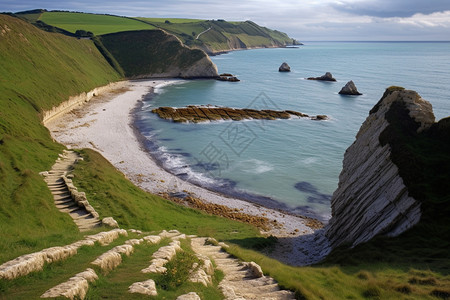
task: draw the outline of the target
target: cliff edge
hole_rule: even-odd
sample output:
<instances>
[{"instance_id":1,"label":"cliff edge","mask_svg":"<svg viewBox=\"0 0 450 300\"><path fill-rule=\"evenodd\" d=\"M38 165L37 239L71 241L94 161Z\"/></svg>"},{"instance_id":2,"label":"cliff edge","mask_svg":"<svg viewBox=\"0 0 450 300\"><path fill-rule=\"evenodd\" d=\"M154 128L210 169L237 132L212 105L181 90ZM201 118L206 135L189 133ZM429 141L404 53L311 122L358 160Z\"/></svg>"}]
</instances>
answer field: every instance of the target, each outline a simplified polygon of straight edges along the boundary
<instances>
[{"instance_id":1,"label":"cliff edge","mask_svg":"<svg viewBox=\"0 0 450 300\"><path fill-rule=\"evenodd\" d=\"M418 134L429 128L434 124L435 120L431 104L420 97L416 92L396 87L387 89L380 101L374 107L360 129L353 144L346 151L343 163L343 169L339 177L339 184L331 199L332 216L325 230L325 235L329 240L331 248L335 248L340 245L354 246L367 241L378 235L397 236L418 223L421 218L421 202L412 197L399 171L399 167L393 162L393 148L396 141L394 137L397 133L405 136Z\"/></svg>"},{"instance_id":2,"label":"cliff edge","mask_svg":"<svg viewBox=\"0 0 450 300\"><path fill-rule=\"evenodd\" d=\"M139 31L128 31L103 35L98 37L101 43L116 60L124 72L126 77L131 79L164 77L171 78L175 77L184 78L217 78L218 74L216 66L204 51L197 49L191 49L183 45L181 41L176 37L161 30L141 30Z\"/></svg>"}]
</instances>

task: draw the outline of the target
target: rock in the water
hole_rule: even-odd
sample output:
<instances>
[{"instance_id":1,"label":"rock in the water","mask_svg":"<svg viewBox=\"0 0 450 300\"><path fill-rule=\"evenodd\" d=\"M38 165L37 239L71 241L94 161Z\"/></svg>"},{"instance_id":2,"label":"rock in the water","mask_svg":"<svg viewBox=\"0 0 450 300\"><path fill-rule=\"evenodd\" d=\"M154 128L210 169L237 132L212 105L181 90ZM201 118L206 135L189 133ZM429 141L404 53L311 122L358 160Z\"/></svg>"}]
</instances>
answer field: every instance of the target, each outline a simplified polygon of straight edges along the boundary
<instances>
[{"instance_id":1,"label":"rock in the water","mask_svg":"<svg viewBox=\"0 0 450 300\"><path fill-rule=\"evenodd\" d=\"M357 89L353 81L349 81L340 91L339 94L346 95L362 95Z\"/></svg>"},{"instance_id":2,"label":"rock in the water","mask_svg":"<svg viewBox=\"0 0 450 300\"><path fill-rule=\"evenodd\" d=\"M330 72L326 72L325 74L319 77L310 77L306 79L310 80L327 81L334 81L332 82L336 81L335 77L334 79L331 73Z\"/></svg>"},{"instance_id":3,"label":"rock in the water","mask_svg":"<svg viewBox=\"0 0 450 300\"><path fill-rule=\"evenodd\" d=\"M397 236L418 223L421 217L421 203L410 196L408 189L399 173L399 168L392 160L392 152L390 142L384 140L399 130L406 135L425 130L434 124L434 117L431 104L420 97L416 92L405 90L401 88L389 88L372 110L360 129L353 144L346 151L343 163L343 169L339 177L339 184L331 200L332 217L325 229L325 234L333 248L343 244L354 246L367 241L378 235ZM404 119L393 124L391 120L398 120L399 113ZM410 129L403 124L415 124Z\"/></svg>"},{"instance_id":4,"label":"rock in the water","mask_svg":"<svg viewBox=\"0 0 450 300\"><path fill-rule=\"evenodd\" d=\"M227 73L222 73L224 74L220 74L218 78L216 79L220 81L239 82L240 81L237 77L231 74Z\"/></svg>"},{"instance_id":5,"label":"rock in the water","mask_svg":"<svg viewBox=\"0 0 450 300\"><path fill-rule=\"evenodd\" d=\"M160 118L183 123L188 122L192 122L196 123L223 120L231 120L238 121L246 119L260 119L265 120L288 119L293 117L304 118L309 118L313 120L324 120L328 118L325 115L311 116L298 112L290 110L283 111L273 110L238 109L237 108L219 107L207 105L208 106L196 106L190 105L190 106L178 108L166 107L160 107L152 110L152 112L158 114Z\"/></svg>"},{"instance_id":6,"label":"rock in the water","mask_svg":"<svg viewBox=\"0 0 450 300\"><path fill-rule=\"evenodd\" d=\"M290 71L290 66L285 62L283 62L281 66L279 68L279 72L290 72L291 70Z\"/></svg>"}]
</instances>

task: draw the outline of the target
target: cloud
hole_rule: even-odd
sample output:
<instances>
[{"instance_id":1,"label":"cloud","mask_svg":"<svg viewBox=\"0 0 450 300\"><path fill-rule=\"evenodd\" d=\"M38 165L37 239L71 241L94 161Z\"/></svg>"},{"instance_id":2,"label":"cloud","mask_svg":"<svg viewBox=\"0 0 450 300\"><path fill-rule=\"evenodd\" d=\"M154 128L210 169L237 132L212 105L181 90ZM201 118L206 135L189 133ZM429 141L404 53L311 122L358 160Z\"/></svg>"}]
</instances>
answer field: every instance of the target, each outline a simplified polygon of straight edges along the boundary
<instances>
[{"instance_id":1,"label":"cloud","mask_svg":"<svg viewBox=\"0 0 450 300\"><path fill-rule=\"evenodd\" d=\"M302 41L309 40L450 40L450 0L300 0L245 0L209 1L203 0L167 0L163 1L147 0L72 0L66 1L44 0L0 0L0 11L18 11L39 8L44 8L50 10L65 10L112 14L135 17L169 17L212 19L223 19L233 21L253 20L260 25L286 32L291 36Z\"/></svg>"},{"instance_id":2,"label":"cloud","mask_svg":"<svg viewBox=\"0 0 450 300\"><path fill-rule=\"evenodd\" d=\"M341 0L331 4L336 10L351 13L355 15L365 15L385 18L392 17L409 17L418 14L430 14L450 10L450 0L369 0Z\"/></svg>"}]
</instances>

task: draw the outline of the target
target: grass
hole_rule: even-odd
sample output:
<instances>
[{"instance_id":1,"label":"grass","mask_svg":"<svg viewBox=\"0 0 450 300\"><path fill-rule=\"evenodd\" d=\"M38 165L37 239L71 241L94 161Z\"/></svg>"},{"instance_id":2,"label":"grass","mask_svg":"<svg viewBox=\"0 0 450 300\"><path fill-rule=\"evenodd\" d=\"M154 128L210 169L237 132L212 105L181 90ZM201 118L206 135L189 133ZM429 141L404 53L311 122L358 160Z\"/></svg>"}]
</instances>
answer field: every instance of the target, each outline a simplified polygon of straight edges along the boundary
<instances>
[{"instance_id":1,"label":"grass","mask_svg":"<svg viewBox=\"0 0 450 300\"><path fill-rule=\"evenodd\" d=\"M143 20L148 22L159 23L165 23L165 21L168 21L173 24L177 24L182 23L182 24L193 23L202 22L206 20L198 19L178 18L146 18L140 17L135 19Z\"/></svg>"},{"instance_id":2,"label":"grass","mask_svg":"<svg viewBox=\"0 0 450 300\"><path fill-rule=\"evenodd\" d=\"M413 192L422 202L423 214L422 221L418 226L396 238L378 238L349 250L342 248L334 250L325 262L316 266L299 268L287 266L248 248L263 249L272 246L274 241L262 239L255 228L245 224L210 215L174 204L154 195L143 192L132 184L99 154L89 150L81 151L86 160L77 165L74 179L77 186L86 192L91 203L102 216L114 216L122 227L148 230L177 229L184 233L211 236L234 244L228 251L243 260L257 262L268 275L272 276L284 287L296 291L298 299L448 299L450 294L449 231L448 221L450 188L448 184L450 146L449 119L443 120L421 135L411 135L396 127L404 123L403 111L400 106L389 119L396 125L384 135L384 141L394 144L395 158ZM9 30L2 34L0 47L0 137L0 263L24 254L52 246L67 244L82 238L70 217L59 212L53 204L52 196L38 173L49 169L64 147L52 141L47 129L40 123L40 113L65 100L70 96L119 79L120 75L109 65L91 41L74 39L57 34L45 33L18 19L0 15L0 26L7 24ZM44 270L10 282L0 281L0 299L30 299L87 267L90 261L106 249L122 242L123 238L108 247L81 248L79 254L65 261L47 266ZM130 282L147 278L137 271L156 248L136 246L136 252L114 271L102 276L88 294L91 299L105 297L114 298L118 295L128 299L133 296L125 292ZM196 284L187 283L171 291L162 292L160 297L172 298L193 288L199 290L203 299L215 299L221 297L215 288L200 290ZM241 30L250 36L256 32L268 30L248 22ZM188 254L175 260L174 269L190 258ZM224 22L217 25L228 32L237 29ZM221 45L221 33L215 30L217 47ZM216 284L221 275L217 273L215 277ZM187 245L182 246L189 252Z\"/></svg>"},{"instance_id":3,"label":"grass","mask_svg":"<svg viewBox=\"0 0 450 300\"><path fill-rule=\"evenodd\" d=\"M151 299L174 299L178 296L184 294L194 291L203 299L222 299L223 297L217 287L221 276L220 272L216 272L213 276L213 284L206 287L198 283L192 283L187 280L193 263L199 260L194 256L190 246L189 241L181 240L181 244L183 251L179 252L170 262L165 265L167 269L166 274L146 274L139 272L150 264L151 256L158 248L167 244L169 240L164 240L158 245L151 245L153 246L141 245L135 246L135 252L129 257L124 257L123 263L114 270L107 274L101 275L99 279L91 285L87 295L87 299L142 299L142 294L132 294L128 292L128 287L133 283L151 279L155 280L158 296Z\"/></svg>"},{"instance_id":4,"label":"grass","mask_svg":"<svg viewBox=\"0 0 450 300\"><path fill-rule=\"evenodd\" d=\"M145 192L131 183L107 161L99 154L91 150L82 150L84 160L76 165L74 172L74 182L80 191L85 191L91 204L101 216L113 216L122 228L136 228L148 231L152 230L175 229L186 234L196 234L202 236L212 236L222 240L227 240L232 238L243 239L258 236L258 230L252 226L220 217L208 215L202 212L184 207L166 200L158 196Z\"/></svg>"},{"instance_id":5,"label":"grass","mask_svg":"<svg viewBox=\"0 0 450 300\"><path fill-rule=\"evenodd\" d=\"M78 40L57 34L51 34L43 32L21 20L0 14L0 24L7 24L9 30L1 36L0 51L0 88L2 95L0 99L0 199L0 263L26 253L52 246L64 244L80 237L78 230L69 216L59 212L53 204L53 199L43 179L38 173L50 169L63 147L53 142L48 131L40 122L41 111L56 105L74 95L119 79L118 75L103 58L91 41Z\"/></svg>"},{"instance_id":6,"label":"grass","mask_svg":"<svg viewBox=\"0 0 450 300\"><path fill-rule=\"evenodd\" d=\"M128 237L121 236L108 246L102 246L98 244L94 246L84 246L78 249L77 254L63 261L60 261L45 265L42 271L31 273L29 275L10 281L0 279L0 299L7 299L13 295L14 299L37 299L36 295L40 296L49 289L61 283L66 281L71 277L78 273L82 272L88 268L95 268L97 275L101 273L91 262L95 260L100 255L116 246L121 245L128 239L132 237L132 235Z\"/></svg>"},{"instance_id":7,"label":"grass","mask_svg":"<svg viewBox=\"0 0 450 300\"><path fill-rule=\"evenodd\" d=\"M450 283L450 276L431 271L427 269L416 269L399 264L379 262L379 263L360 261L356 265L342 264L324 264L308 267L291 267L269 258L255 251L246 249L236 246L232 246L226 251L247 261L253 260L260 265L266 274L275 278L281 286L296 291L298 299L437 299L432 295L434 291L446 292Z\"/></svg>"},{"instance_id":8,"label":"grass","mask_svg":"<svg viewBox=\"0 0 450 300\"><path fill-rule=\"evenodd\" d=\"M78 30L82 30L89 31L97 35L126 31L139 30L148 30L155 29L155 27L149 24L134 19L116 16L81 13L65 12L45 12L41 15L40 20L50 25L61 28L70 32L74 33Z\"/></svg>"},{"instance_id":9,"label":"grass","mask_svg":"<svg viewBox=\"0 0 450 300\"><path fill-rule=\"evenodd\" d=\"M167 74L173 70L179 70L180 74L184 71L190 68L193 64L206 56L203 52L197 49L190 49L185 47L175 38L166 34L160 30L153 30L151 31L134 31L104 35L99 38L106 49L113 55L124 71L127 77L138 77L144 75L162 76L159 74ZM177 77L179 73L174 73L172 77Z\"/></svg>"}]
</instances>

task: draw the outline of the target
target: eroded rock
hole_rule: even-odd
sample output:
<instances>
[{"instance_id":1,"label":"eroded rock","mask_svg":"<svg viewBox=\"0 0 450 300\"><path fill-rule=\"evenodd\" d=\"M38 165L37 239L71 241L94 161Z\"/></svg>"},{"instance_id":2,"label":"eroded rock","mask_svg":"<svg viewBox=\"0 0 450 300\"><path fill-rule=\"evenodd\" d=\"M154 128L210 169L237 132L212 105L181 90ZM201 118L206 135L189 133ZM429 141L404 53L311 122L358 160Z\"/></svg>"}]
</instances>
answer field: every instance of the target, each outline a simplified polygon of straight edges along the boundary
<instances>
[{"instance_id":1,"label":"eroded rock","mask_svg":"<svg viewBox=\"0 0 450 300\"><path fill-rule=\"evenodd\" d=\"M322 120L327 118L323 115L313 116L309 116L300 112L289 110L282 111L274 110L237 109L235 108L207 106L189 106L180 108L164 107L160 107L152 110L152 112L158 114L159 117L168 120L172 120L175 122L194 122L192 123L209 122L223 120L231 120L238 121L248 119L273 120L279 119L300 118L309 118L315 120Z\"/></svg>"},{"instance_id":2,"label":"eroded rock","mask_svg":"<svg viewBox=\"0 0 450 300\"><path fill-rule=\"evenodd\" d=\"M357 90L356 86L353 81L348 81L345 86L340 90L339 94L344 95L363 95Z\"/></svg>"},{"instance_id":3,"label":"eroded rock","mask_svg":"<svg viewBox=\"0 0 450 300\"><path fill-rule=\"evenodd\" d=\"M40 298L50 298L63 297L71 299L84 299L88 290L90 282L93 282L99 278L93 269L88 268L83 272L79 273L72 277L67 281L56 286L46 291Z\"/></svg>"},{"instance_id":4,"label":"eroded rock","mask_svg":"<svg viewBox=\"0 0 450 300\"><path fill-rule=\"evenodd\" d=\"M399 124L417 124L412 128L396 128L408 135L408 130L420 132L434 124L434 116L430 103L422 99L416 92L405 90L401 88L389 88L372 110L360 129L353 144L346 151L343 163L343 169L339 177L339 184L331 199L332 217L325 229L325 234L333 248L345 243L354 246L367 241L378 235L396 236L418 223L421 216L420 202L410 196L398 168L391 159L391 148L388 142L382 142L382 137L389 136L390 126L389 116L405 109L403 117L411 120L404 120ZM393 119L398 120L398 116Z\"/></svg>"},{"instance_id":5,"label":"eroded rock","mask_svg":"<svg viewBox=\"0 0 450 300\"><path fill-rule=\"evenodd\" d=\"M92 264L97 266L99 267L104 271L110 271L117 267L117 266L121 264L122 260L122 258L121 254L123 254L129 256L133 251L133 245L129 245L125 245L117 246L101 255L97 259L92 262Z\"/></svg>"},{"instance_id":6,"label":"eroded rock","mask_svg":"<svg viewBox=\"0 0 450 300\"><path fill-rule=\"evenodd\" d=\"M290 66L285 62L283 62L279 68L279 72L290 72L291 70L290 71Z\"/></svg>"},{"instance_id":7,"label":"eroded rock","mask_svg":"<svg viewBox=\"0 0 450 300\"><path fill-rule=\"evenodd\" d=\"M198 295L198 294L194 292L190 292L190 293L178 296L176 299L177 300L201 300L201 299Z\"/></svg>"},{"instance_id":8,"label":"eroded rock","mask_svg":"<svg viewBox=\"0 0 450 300\"><path fill-rule=\"evenodd\" d=\"M137 293L145 295L153 296L157 296L157 292L156 287L154 280L150 279L146 281L133 283L129 288L129 292L132 293Z\"/></svg>"},{"instance_id":9,"label":"eroded rock","mask_svg":"<svg viewBox=\"0 0 450 300\"><path fill-rule=\"evenodd\" d=\"M319 77L311 77L307 78L307 80L311 80L326 81L331 81L333 82L337 80L332 76L333 75L329 72L326 72L325 74Z\"/></svg>"}]
</instances>

